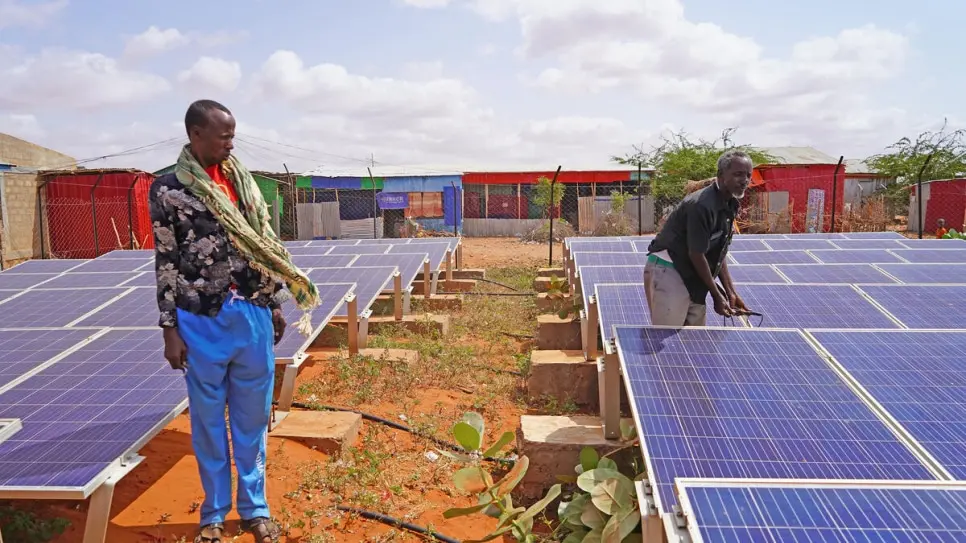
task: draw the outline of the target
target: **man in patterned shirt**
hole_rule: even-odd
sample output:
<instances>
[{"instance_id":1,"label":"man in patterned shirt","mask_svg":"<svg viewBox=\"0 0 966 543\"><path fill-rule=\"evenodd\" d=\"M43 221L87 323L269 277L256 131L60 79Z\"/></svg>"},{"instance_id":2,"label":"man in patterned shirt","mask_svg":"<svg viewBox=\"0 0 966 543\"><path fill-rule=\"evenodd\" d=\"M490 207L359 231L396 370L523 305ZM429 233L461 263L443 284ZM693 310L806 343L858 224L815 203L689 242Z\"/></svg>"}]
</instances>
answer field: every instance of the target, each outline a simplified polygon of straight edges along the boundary
<instances>
[{"instance_id":1,"label":"man in patterned shirt","mask_svg":"<svg viewBox=\"0 0 966 543\"><path fill-rule=\"evenodd\" d=\"M234 458L238 474L237 505L243 528L253 533L258 543L277 541L278 529L271 521L265 494L265 455L274 380L274 344L281 339L286 325L279 306L289 294L280 282L253 268L236 246L230 234L242 228L231 222L235 210L244 205L246 214L265 202L234 178L251 181L250 176L231 156L236 121L227 108L219 103L203 99L190 105L184 120L190 143L182 153L176 172L156 178L150 189L150 215L153 223L160 327L164 330L165 357L173 368L184 371L189 399L192 441L206 498L201 508L201 531L195 542L222 543L224 518L232 508L232 479L225 411L228 407ZM213 193L211 182L228 197L228 201ZM239 193L248 196L254 203L240 202ZM210 179L202 179L201 168Z\"/></svg>"}]
</instances>

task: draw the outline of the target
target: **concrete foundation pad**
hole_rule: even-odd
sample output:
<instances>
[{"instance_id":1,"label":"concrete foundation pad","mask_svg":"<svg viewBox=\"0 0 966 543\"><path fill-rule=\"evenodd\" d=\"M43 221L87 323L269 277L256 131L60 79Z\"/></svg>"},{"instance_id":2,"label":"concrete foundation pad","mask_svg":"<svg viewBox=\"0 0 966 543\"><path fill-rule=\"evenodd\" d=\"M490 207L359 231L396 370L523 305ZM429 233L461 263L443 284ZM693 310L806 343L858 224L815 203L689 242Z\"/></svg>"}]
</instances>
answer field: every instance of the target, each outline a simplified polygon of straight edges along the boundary
<instances>
[{"instance_id":1,"label":"concrete foundation pad","mask_svg":"<svg viewBox=\"0 0 966 543\"><path fill-rule=\"evenodd\" d=\"M530 416L526 415L521 417L521 427L517 433L518 445L521 454L528 456L530 461L529 469L520 486L521 491L527 498L535 498L543 494L551 486L557 482L557 476L576 476L574 469L579 462L579 453L586 446L592 447L601 455L612 452L626 445L618 440L606 440L603 436L603 428L599 417L591 416Z\"/></svg>"},{"instance_id":2,"label":"concrete foundation pad","mask_svg":"<svg viewBox=\"0 0 966 543\"><path fill-rule=\"evenodd\" d=\"M582 350L581 325L580 321L571 318L561 319L558 315L552 314L550 315L541 315L537 317L538 324L536 338L536 348L540 350Z\"/></svg>"},{"instance_id":3,"label":"concrete foundation pad","mask_svg":"<svg viewBox=\"0 0 966 543\"><path fill-rule=\"evenodd\" d=\"M531 368L527 383L527 391L532 398L551 397L562 403L569 400L578 405L597 410L599 405L598 382L598 368L596 362L586 361L582 351L536 350L531 352Z\"/></svg>"},{"instance_id":4,"label":"concrete foundation pad","mask_svg":"<svg viewBox=\"0 0 966 543\"><path fill-rule=\"evenodd\" d=\"M457 311L461 310L463 305L463 296L459 294L438 294L429 299L417 298L412 303L419 308L429 311L440 311L442 310Z\"/></svg>"},{"instance_id":5,"label":"concrete foundation pad","mask_svg":"<svg viewBox=\"0 0 966 543\"><path fill-rule=\"evenodd\" d=\"M354 413L343 412L291 411L284 418L269 434L273 437L282 437L301 442L327 454L335 454L354 444L357 440L362 423L361 415Z\"/></svg>"},{"instance_id":6,"label":"concrete foundation pad","mask_svg":"<svg viewBox=\"0 0 966 543\"><path fill-rule=\"evenodd\" d=\"M474 280L457 280L455 279L451 281L444 280L440 282L439 287L442 292L456 293L463 292L469 292L476 288L478 282Z\"/></svg>"},{"instance_id":7,"label":"concrete foundation pad","mask_svg":"<svg viewBox=\"0 0 966 543\"><path fill-rule=\"evenodd\" d=\"M425 333L430 331L444 335L449 332L450 322L450 317L447 315L440 315L428 313L420 315L405 315L402 320L398 321L391 317L380 316L370 318L369 325L369 330L370 334L380 333L383 328L390 327L400 326L410 331L420 333Z\"/></svg>"},{"instance_id":8,"label":"concrete foundation pad","mask_svg":"<svg viewBox=\"0 0 966 543\"><path fill-rule=\"evenodd\" d=\"M540 268L537 273L537 277L546 278L554 276L562 278L566 278L567 276L565 270L562 268Z\"/></svg>"},{"instance_id":9,"label":"concrete foundation pad","mask_svg":"<svg viewBox=\"0 0 966 543\"><path fill-rule=\"evenodd\" d=\"M452 274L454 279L461 280L477 280L486 278L486 269L472 269L466 268L459 270L453 270Z\"/></svg>"},{"instance_id":10,"label":"concrete foundation pad","mask_svg":"<svg viewBox=\"0 0 966 543\"><path fill-rule=\"evenodd\" d=\"M536 306L539 312L554 312L554 301L550 299L548 293L539 293L536 297ZM568 295L564 299L558 300L557 303L561 309L568 308L573 306L573 298Z\"/></svg>"}]
</instances>

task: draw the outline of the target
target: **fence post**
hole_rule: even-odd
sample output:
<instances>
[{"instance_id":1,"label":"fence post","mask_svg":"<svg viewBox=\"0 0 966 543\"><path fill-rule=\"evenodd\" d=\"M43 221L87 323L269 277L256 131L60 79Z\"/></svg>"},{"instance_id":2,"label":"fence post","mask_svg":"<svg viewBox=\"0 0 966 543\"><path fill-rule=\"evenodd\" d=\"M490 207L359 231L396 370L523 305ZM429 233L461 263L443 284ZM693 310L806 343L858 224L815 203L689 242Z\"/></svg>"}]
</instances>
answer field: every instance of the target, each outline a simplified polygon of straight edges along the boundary
<instances>
[{"instance_id":1,"label":"fence post","mask_svg":"<svg viewBox=\"0 0 966 543\"><path fill-rule=\"evenodd\" d=\"M368 172L370 181L372 185L372 195L373 217L373 239L377 239L377 200L376 185L370 167L366 167Z\"/></svg>"},{"instance_id":2,"label":"fence post","mask_svg":"<svg viewBox=\"0 0 966 543\"><path fill-rule=\"evenodd\" d=\"M642 218L643 214L643 193L642 164L638 160L638 225L639 223L638 234L639 236L643 234L643 222Z\"/></svg>"},{"instance_id":3,"label":"fence post","mask_svg":"<svg viewBox=\"0 0 966 543\"><path fill-rule=\"evenodd\" d=\"M554 240L553 235L553 214L555 206L555 185L562 166L559 164L550 185L549 220L549 260L548 267L553 267L553 244Z\"/></svg>"},{"instance_id":4,"label":"fence post","mask_svg":"<svg viewBox=\"0 0 966 543\"><path fill-rule=\"evenodd\" d=\"M128 214L129 248L134 251L133 213L133 200L132 196L134 188L140 179L138 175L136 175L127 192Z\"/></svg>"},{"instance_id":5,"label":"fence post","mask_svg":"<svg viewBox=\"0 0 966 543\"><path fill-rule=\"evenodd\" d=\"M918 208L918 238L923 239L924 216L923 196L922 177L923 173L931 160L933 153L930 153L926 158L923 165L920 169L917 176L917 195L916 193Z\"/></svg>"},{"instance_id":6,"label":"fence post","mask_svg":"<svg viewBox=\"0 0 966 543\"><path fill-rule=\"evenodd\" d=\"M39 220L40 231L41 259L46 258L45 228L44 225L44 207L41 200L42 192L46 185L49 179L45 178L38 184L36 197L37 201L37 212Z\"/></svg>"},{"instance_id":7,"label":"fence post","mask_svg":"<svg viewBox=\"0 0 966 543\"><path fill-rule=\"evenodd\" d=\"M104 175L102 172L96 180L91 189L90 196L92 207L92 225L93 231L94 253L95 258L99 256L98 233L97 223L96 206L95 192Z\"/></svg>"},{"instance_id":8,"label":"fence post","mask_svg":"<svg viewBox=\"0 0 966 543\"><path fill-rule=\"evenodd\" d=\"M835 231L836 206L837 202L837 179L845 156L840 156L836 167L833 173L832 199L831 223L829 232L834 233Z\"/></svg>"}]
</instances>

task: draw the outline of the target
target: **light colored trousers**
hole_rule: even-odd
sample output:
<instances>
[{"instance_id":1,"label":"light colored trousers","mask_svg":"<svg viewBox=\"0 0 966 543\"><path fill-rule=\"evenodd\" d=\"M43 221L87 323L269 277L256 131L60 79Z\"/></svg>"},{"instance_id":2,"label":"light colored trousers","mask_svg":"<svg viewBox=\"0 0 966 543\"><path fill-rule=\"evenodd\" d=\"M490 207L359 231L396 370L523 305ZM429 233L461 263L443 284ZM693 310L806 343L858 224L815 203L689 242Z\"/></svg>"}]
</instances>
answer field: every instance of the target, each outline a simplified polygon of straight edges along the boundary
<instances>
[{"instance_id":1,"label":"light colored trousers","mask_svg":"<svg viewBox=\"0 0 966 543\"><path fill-rule=\"evenodd\" d=\"M645 264L644 275L645 294L650 312L651 324L657 326L671 326L675 327L690 326L706 326L706 305L694 303L691 299L690 294L679 274L673 267L656 263L650 260Z\"/></svg>"}]
</instances>

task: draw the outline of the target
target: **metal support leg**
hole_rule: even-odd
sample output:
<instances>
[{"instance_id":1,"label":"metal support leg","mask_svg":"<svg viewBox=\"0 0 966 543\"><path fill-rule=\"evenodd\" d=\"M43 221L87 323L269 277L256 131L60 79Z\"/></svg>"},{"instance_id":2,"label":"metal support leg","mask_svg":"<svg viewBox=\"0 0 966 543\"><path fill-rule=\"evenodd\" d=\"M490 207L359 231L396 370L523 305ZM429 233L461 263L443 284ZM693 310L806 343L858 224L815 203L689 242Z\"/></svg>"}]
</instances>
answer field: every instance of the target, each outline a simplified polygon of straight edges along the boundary
<instances>
[{"instance_id":1,"label":"metal support leg","mask_svg":"<svg viewBox=\"0 0 966 543\"><path fill-rule=\"evenodd\" d=\"M453 281L453 255L452 251L448 251L446 255L446 283Z\"/></svg>"},{"instance_id":2,"label":"metal support leg","mask_svg":"<svg viewBox=\"0 0 966 543\"><path fill-rule=\"evenodd\" d=\"M428 260L424 262L423 271L423 278L424 298L429 299L431 296L431 288L432 274L430 270L430 265Z\"/></svg>"},{"instance_id":3,"label":"metal support leg","mask_svg":"<svg viewBox=\"0 0 966 543\"><path fill-rule=\"evenodd\" d=\"M440 272L436 271L438 272L433 272L432 276L431 289L432 294L434 295L438 293L438 284L440 276Z\"/></svg>"},{"instance_id":4,"label":"metal support leg","mask_svg":"<svg viewBox=\"0 0 966 543\"><path fill-rule=\"evenodd\" d=\"M359 341L358 334L359 330L358 323L359 318L358 313L358 301L353 293L347 299L347 323L348 345L349 356L358 354L359 350Z\"/></svg>"},{"instance_id":5,"label":"metal support leg","mask_svg":"<svg viewBox=\"0 0 966 543\"><path fill-rule=\"evenodd\" d=\"M620 435L620 374L618 357L616 353L609 353L598 359L598 383L600 398L601 414L605 439L618 439Z\"/></svg>"},{"instance_id":6,"label":"metal support leg","mask_svg":"<svg viewBox=\"0 0 966 543\"><path fill-rule=\"evenodd\" d=\"M412 295L412 287L407 288L403 294L403 314L407 315L411 314L412 308L411 309Z\"/></svg>"},{"instance_id":7,"label":"metal support leg","mask_svg":"<svg viewBox=\"0 0 966 543\"><path fill-rule=\"evenodd\" d=\"M591 361L596 360L598 356L598 346L599 315L595 296L590 296L588 303L588 307L586 308L587 318L587 325L585 350L586 360Z\"/></svg>"},{"instance_id":8,"label":"metal support leg","mask_svg":"<svg viewBox=\"0 0 966 543\"><path fill-rule=\"evenodd\" d=\"M371 313L366 311L366 314L361 317L358 322L358 327L359 331L358 336L358 340L359 348L363 349L367 348L368 332L368 328L369 320Z\"/></svg>"},{"instance_id":9,"label":"metal support leg","mask_svg":"<svg viewBox=\"0 0 966 543\"><path fill-rule=\"evenodd\" d=\"M293 402L295 383L297 378L299 365L294 363L285 366L283 378L279 396L277 409L283 411L289 411Z\"/></svg>"},{"instance_id":10,"label":"metal support leg","mask_svg":"<svg viewBox=\"0 0 966 543\"><path fill-rule=\"evenodd\" d=\"M404 310L403 305L402 286L401 275L397 272L394 277L393 284L394 315L394 319L398 321L402 320Z\"/></svg>"},{"instance_id":11,"label":"metal support leg","mask_svg":"<svg viewBox=\"0 0 966 543\"><path fill-rule=\"evenodd\" d=\"M92 493L89 499L89 504L83 539L83 543L105 543L110 519L110 512L116 483L141 463L145 458L135 455L126 461L124 465L118 465L108 478Z\"/></svg>"}]
</instances>

